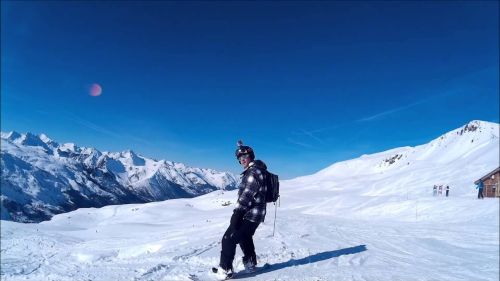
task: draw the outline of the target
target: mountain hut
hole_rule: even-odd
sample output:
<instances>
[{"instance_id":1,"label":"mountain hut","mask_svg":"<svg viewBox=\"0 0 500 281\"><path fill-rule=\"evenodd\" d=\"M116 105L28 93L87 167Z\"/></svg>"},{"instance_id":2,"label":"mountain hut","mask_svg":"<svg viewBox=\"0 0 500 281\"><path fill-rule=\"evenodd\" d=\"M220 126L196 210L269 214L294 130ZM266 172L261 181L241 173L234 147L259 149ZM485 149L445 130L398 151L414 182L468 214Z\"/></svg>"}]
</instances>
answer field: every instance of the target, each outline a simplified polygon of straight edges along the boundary
<instances>
[{"instance_id":1,"label":"mountain hut","mask_svg":"<svg viewBox=\"0 0 500 281\"><path fill-rule=\"evenodd\" d=\"M485 175L481 178L475 181L474 184L478 184L480 180L483 181L484 186L484 190L483 191L484 197L500 197L500 167L496 168L496 169Z\"/></svg>"}]
</instances>

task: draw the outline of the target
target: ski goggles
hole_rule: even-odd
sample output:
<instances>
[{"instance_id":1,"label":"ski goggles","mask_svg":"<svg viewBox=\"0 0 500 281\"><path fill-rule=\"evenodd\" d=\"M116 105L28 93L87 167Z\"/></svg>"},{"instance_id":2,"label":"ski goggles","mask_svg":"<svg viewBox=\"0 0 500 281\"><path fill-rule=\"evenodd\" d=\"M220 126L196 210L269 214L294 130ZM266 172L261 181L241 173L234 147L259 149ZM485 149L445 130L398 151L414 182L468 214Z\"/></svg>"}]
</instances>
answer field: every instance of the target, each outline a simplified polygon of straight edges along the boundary
<instances>
[{"instance_id":1,"label":"ski goggles","mask_svg":"<svg viewBox=\"0 0 500 281\"><path fill-rule=\"evenodd\" d=\"M248 154L244 154L238 157L238 161L240 162L244 159L249 159L250 157L250 155Z\"/></svg>"}]
</instances>

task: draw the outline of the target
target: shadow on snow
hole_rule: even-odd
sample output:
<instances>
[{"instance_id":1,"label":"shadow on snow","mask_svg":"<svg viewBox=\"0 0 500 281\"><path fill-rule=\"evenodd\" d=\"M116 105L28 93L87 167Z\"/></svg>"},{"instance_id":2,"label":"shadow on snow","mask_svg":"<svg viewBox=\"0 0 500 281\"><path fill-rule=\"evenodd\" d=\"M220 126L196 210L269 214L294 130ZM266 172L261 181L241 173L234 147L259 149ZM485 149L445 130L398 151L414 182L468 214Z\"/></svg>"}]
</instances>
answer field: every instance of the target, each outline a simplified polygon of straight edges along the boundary
<instances>
[{"instance_id":1,"label":"shadow on snow","mask_svg":"<svg viewBox=\"0 0 500 281\"><path fill-rule=\"evenodd\" d=\"M362 252L367 250L365 245L360 245L358 246L331 251L323 252L308 256L297 260L295 259L291 259L288 261L274 264L270 264L270 268L262 270L258 270L257 272L243 274L245 275L240 278L254 277L260 274L266 273L282 269L284 268L308 264L318 262L337 257L344 255L354 254Z\"/></svg>"}]
</instances>

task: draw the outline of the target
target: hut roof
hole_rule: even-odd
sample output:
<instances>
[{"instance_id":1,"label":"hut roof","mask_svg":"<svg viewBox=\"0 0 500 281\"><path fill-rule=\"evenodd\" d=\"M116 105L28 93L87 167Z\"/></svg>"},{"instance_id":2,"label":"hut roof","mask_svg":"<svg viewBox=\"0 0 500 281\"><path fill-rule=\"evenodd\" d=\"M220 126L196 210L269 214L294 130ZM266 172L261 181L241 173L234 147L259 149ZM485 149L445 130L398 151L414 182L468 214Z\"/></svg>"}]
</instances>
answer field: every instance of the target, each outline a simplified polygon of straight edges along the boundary
<instances>
[{"instance_id":1,"label":"hut roof","mask_svg":"<svg viewBox=\"0 0 500 281\"><path fill-rule=\"evenodd\" d=\"M475 181L474 184L478 184L480 182L478 181L483 181L487 179L499 171L500 171L500 167L497 168L481 178Z\"/></svg>"}]
</instances>

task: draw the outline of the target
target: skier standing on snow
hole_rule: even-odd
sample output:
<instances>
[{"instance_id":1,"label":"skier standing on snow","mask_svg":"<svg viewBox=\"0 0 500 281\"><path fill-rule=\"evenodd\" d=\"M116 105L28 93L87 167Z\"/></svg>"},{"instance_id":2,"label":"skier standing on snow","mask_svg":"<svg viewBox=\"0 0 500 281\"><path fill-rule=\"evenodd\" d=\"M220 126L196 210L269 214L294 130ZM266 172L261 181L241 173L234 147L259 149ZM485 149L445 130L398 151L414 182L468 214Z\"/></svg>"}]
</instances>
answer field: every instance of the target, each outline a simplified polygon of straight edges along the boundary
<instances>
[{"instance_id":1,"label":"skier standing on snow","mask_svg":"<svg viewBox=\"0 0 500 281\"><path fill-rule=\"evenodd\" d=\"M237 202L231 218L229 227L224 234L222 240L222 246L219 267L212 269L214 273L225 275L224 277L231 278L234 272L232 265L236 250L236 245L239 244L244 255L243 262L245 269L249 271L254 270L257 263L255 249L252 237L260 223L263 222L266 214L266 186L264 183L264 178L263 171L267 169L266 165L261 160L256 160L253 149L239 141L237 149L235 153L239 162L244 169L239 187Z\"/></svg>"},{"instance_id":2,"label":"skier standing on snow","mask_svg":"<svg viewBox=\"0 0 500 281\"><path fill-rule=\"evenodd\" d=\"M479 183L477 184L476 189L478 189L478 199L484 199L483 192L484 185L482 181L483 180L479 180Z\"/></svg>"}]
</instances>

